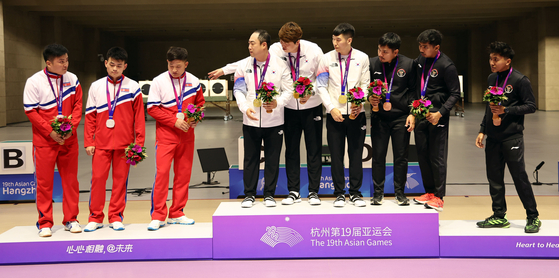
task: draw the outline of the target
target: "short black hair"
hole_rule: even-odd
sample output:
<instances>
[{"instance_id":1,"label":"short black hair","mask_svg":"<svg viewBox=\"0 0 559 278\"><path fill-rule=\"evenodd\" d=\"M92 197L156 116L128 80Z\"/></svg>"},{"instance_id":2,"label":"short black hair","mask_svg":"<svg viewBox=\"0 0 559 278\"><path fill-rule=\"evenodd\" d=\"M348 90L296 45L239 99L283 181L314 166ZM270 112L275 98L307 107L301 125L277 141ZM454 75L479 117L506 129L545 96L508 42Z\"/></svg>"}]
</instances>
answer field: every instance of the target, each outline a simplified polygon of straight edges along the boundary
<instances>
[{"instance_id":1,"label":"short black hair","mask_svg":"<svg viewBox=\"0 0 559 278\"><path fill-rule=\"evenodd\" d=\"M43 51L43 55L45 62L64 55L68 53L68 49L66 48L62 45L54 43L46 46Z\"/></svg>"},{"instance_id":2,"label":"short black hair","mask_svg":"<svg viewBox=\"0 0 559 278\"><path fill-rule=\"evenodd\" d=\"M167 54L167 60L169 61L178 60L185 61L186 63L188 57L188 53L186 49L181 47L171 46L168 51Z\"/></svg>"},{"instance_id":3,"label":"short black hair","mask_svg":"<svg viewBox=\"0 0 559 278\"><path fill-rule=\"evenodd\" d=\"M355 34L355 29L351 24L347 23L340 23L334 28L333 33L334 36L338 36L341 34L350 38L353 38Z\"/></svg>"},{"instance_id":4,"label":"short black hair","mask_svg":"<svg viewBox=\"0 0 559 278\"><path fill-rule=\"evenodd\" d=\"M261 45L264 42L268 43L267 44L267 49L269 49L271 41L271 37L269 33L265 30L260 29L253 32L258 34L258 39L260 42Z\"/></svg>"},{"instance_id":5,"label":"short black hair","mask_svg":"<svg viewBox=\"0 0 559 278\"><path fill-rule=\"evenodd\" d=\"M433 46L441 45L443 38L443 36L441 32L435 29L429 29L424 31L417 37L417 41L420 43L427 43Z\"/></svg>"},{"instance_id":6,"label":"short black hair","mask_svg":"<svg viewBox=\"0 0 559 278\"><path fill-rule=\"evenodd\" d=\"M515 55L515 53L513 49L507 43L498 41L497 41L490 43L487 49L488 49L489 54L497 54L503 57L513 59Z\"/></svg>"},{"instance_id":7,"label":"short black hair","mask_svg":"<svg viewBox=\"0 0 559 278\"><path fill-rule=\"evenodd\" d=\"M401 44L401 39L396 33L388 32L383 35L383 36L379 38L378 44L381 46L387 46L391 49L394 50L398 50Z\"/></svg>"},{"instance_id":8,"label":"short black hair","mask_svg":"<svg viewBox=\"0 0 559 278\"><path fill-rule=\"evenodd\" d=\"M113 60L122 61L125 63L127 63L128 56L127 52L124 48L116 46L109 49L106 56L106 59L112 58Z\"/></svg>"}]
</instances>

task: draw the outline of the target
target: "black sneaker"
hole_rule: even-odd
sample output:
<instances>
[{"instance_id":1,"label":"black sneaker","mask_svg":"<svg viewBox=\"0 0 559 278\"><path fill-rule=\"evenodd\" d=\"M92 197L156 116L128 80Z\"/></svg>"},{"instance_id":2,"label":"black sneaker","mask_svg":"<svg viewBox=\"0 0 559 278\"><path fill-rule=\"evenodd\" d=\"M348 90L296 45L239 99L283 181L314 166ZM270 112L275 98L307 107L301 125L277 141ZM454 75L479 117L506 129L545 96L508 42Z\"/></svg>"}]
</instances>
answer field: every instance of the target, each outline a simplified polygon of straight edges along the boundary
<instances>
[{"instance_id":1,"label":"black sneaker","mask_svg":"<svg viewBox=\"0 0 559 278\"><path fill-rule=\"evenodd\" d=\"M295 203L300 203L301 201L300 195L298 192L294 191L290 191L288 197L282 200L282 205L291 205Z\"/></svg>"},{"instance_id":2,"label":"black sneaker","mask_svg":"<svg viewBox=\"0 0 559 278\"><path fill-rule=\"evenodd\" d=\"M483 220L485 221L480 221L476 223L477 226L481 228L509 228L511 223L507 220L506 216L502 217L494 215L493 215Z\"/></svg>"},{"instance_id":3,"label":"black sneaker","mask_svg":"<svg viewBox=\"0 0 559 278\"><path fill-rule=\"evenodd\" d=\"M527 219L527 223L525 229L525 233L538 233L540 228L542 224L538 217L528 217Z\"/></svg>"},{"instance_id":4,"label":"black sneaker","mask_svg":"<svg viewBox=\"0 0 559 278\"><path fill-rule=\"evenodd\" d=\"M359 207L364 207L366 206L366 202L358 195L350 195L350 201L354 206Z\"/></svg>"},{"instance_id":5,"label":"black sneaker","mask_svg":"<svg viewBox=\"0 0 559 278\"><path fill-rule=\"evenodd\" d=\"M376 195L378 196L373 196L373 198L371 200L371 205L382 205L384 197L383 195Z\"/></svg>"},{"instance_id":6,"label":"black sneaker","mask_svg":"<svg viewBox=\"0 0 559 278\"><path fill-rule=\"evenodd\" d=\"M346 202L345 196L342 194L343 195L338 195L335 201L334 202L334 207L344 207Z\"/></svg>"},{"instance_id":7,"label":"black sneaker","mask_svg":"<svg viewBox=\"0 0 559 278\"><path fill-rule=\"evenodd\" d=\"M316 192L310 192L308 197L308 201L310 205L320 205L321 203L321 201Z\"/></svg>"},{"instance_id":8,"label":"black sneaker","mask_svg":"<svg viewBox=\"0 0 559 278\"><path fill-rule=\"evenodd\" d=\"M405 195L396 195L396 200L398 205L401 206L409 206L410 204L410 202L408 198L407 199Z\"/></svg>"},{"instance_id":9,"label":"black sneaker","mask_svg":"<svg viewBox=\"0 0 559 278\"><path fill-rule=\"evenodd\" d=\"M264 205L267 207L274 207L276 206L276 202L274 198L272 196L268 196L264 198Z\"/></svg>"},{"instance_id":10,"label":"black sneaker","mask_svg":"<svg viewBox=\"0 0 559 278\"><path fill-rule=\"evenodd\" d=\"M242 201L241 206L241 207L245 208L249 208L253 206L255 201L255 200L254 196L246 196L244 200Z\"/></svg>"}]
</instances>

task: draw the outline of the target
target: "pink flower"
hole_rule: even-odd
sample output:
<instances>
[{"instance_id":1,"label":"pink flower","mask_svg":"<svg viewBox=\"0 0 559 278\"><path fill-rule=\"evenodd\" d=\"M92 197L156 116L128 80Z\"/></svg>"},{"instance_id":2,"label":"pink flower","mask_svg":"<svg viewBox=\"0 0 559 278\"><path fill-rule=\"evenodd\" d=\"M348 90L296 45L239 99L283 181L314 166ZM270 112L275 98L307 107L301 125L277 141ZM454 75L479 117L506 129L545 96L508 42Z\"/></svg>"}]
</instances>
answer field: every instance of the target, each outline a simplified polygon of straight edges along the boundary
<instances>
[{"instance_id":1,"label":"pink flower","mask_svg":"<svg viewBox=\"0 0 559 278\"><path fill-rule=\"evenodd\" d=\"M201 118L204 118L204 114L205 116L204 112L201 112Z\"/></svg>"},{"instance_id":2,"label":"pink flower","mask_svg":"<svg viewBox=\"0 0 559 278\"><path fill-rule=\"evenodd\" d=\"M431 105L432 104L430 100L425 100L424 105L427 107Z\"/></svg>"},{"instance_id":3,"label":"pink flower","mask_svg":"<svg viewBox=\"0 0 559 278\"><path fill-rule=\"evenodd\" d=\"M382 90L380 86L377 86L373 88L373 93L379 96L382 94Z\"/></svg>"},{"instance_id":4,"label":"pink flower","mask_svg":"<svg viewBox=\"0 0 559 278\"><path fill-rule=\"evenodd\" d=\"M71 125L67 123L64 123L60 125L60 130L64 132L69 131L72 127Z\"/></svg>"},{"instance_id":5,"label":"pink flower","mask_svg":"<svg viewBox=\"0 0 559 278\"><path fill-rule=\"evenodd\" d=\"M298 85L296 86L296 90L299 94L303 94L305 90L305 86L303 85Z\"/></svg>"},{"instance_id":6,"label":"pink flower","mask_svg":"<svg viewBox=\"0 0 559 278\"><path fill-rule=\"evenodd\" d=\"M357 90L353 92L354 98L357 99L363 99L364 97L364 92L360 89L362 88L358 88Z\"/></svg>"},{"instance_id":7,"label":"pink flower","mask_svg":"<svg viewBox=\"0 0 559 278\"><path fill-rule=\"evenodd\" d=\"M131 149L134 151L138 153L141 153L143 151L141 146L140 145L136 145Z\"/></svg>"},{"instance_id":8,"label":"pink flower","mask_svg":"<svg viewBox=\"0 0 559 278\"><path fill-rule=\"evenodd\" d=\"M193 104L189 104L187 108L190 113L194 113L196 112L196 108Z\"/></svg>"},{"instance_id":9,"label":"pink flower","mask_svg":"<svg viewBox=\"0 0 559 278\"><path fill-rule=\"evenodd\" d=\"M268 91L272 91L274 90L273 86L274 88L274 84L272 83L266 83L266 88Z\"/></svg>"}]
</instances>

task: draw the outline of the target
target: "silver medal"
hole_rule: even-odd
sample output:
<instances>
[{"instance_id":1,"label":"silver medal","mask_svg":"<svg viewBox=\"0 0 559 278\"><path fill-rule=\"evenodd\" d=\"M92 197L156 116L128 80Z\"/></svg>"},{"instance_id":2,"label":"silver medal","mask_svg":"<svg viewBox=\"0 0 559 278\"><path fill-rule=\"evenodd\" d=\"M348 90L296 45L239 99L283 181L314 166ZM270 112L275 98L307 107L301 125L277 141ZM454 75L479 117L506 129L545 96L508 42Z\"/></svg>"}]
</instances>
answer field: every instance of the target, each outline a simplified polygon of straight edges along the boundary
<instances>
[{"instance_id":1,"label":"silver medal","mask_svg":"<svg viewBox=\"0 0 559 278\"><path fill-rule=\"evenodd\" d=\"M115 124L115 121L112 119L108 119L106 122L107 129L108 128L114 128Z\"/></svg>"},{"instance_id":2,"label":"silver medal","mask_svg":"<svg viewBox=\"0 0 559 278\"><path fill-rule=\"evenodd\" d=\"M177 113L176 116L178 119L184 120L185 118L185 117L184 113Z\"/></svg>"}]
</instances>

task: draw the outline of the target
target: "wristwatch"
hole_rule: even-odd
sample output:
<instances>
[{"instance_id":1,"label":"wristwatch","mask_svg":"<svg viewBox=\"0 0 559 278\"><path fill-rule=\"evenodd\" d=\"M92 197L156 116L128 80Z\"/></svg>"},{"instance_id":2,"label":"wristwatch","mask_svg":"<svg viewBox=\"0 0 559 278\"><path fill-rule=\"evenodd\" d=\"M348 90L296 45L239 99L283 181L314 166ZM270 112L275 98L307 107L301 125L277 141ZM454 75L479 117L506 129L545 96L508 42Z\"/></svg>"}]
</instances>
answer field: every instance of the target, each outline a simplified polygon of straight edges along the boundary
<instances>
[{"instance_id":1,"label":"wristwatch","mask_svg":"<svg viewBox=\"0 0 559 278\"><path fill-rule=\"evenodd\" d=\"M508 109L510 108L506 107L504 109L504 113L507 114L508 114L510 110Z\"/></svg>"}]
</instances>

